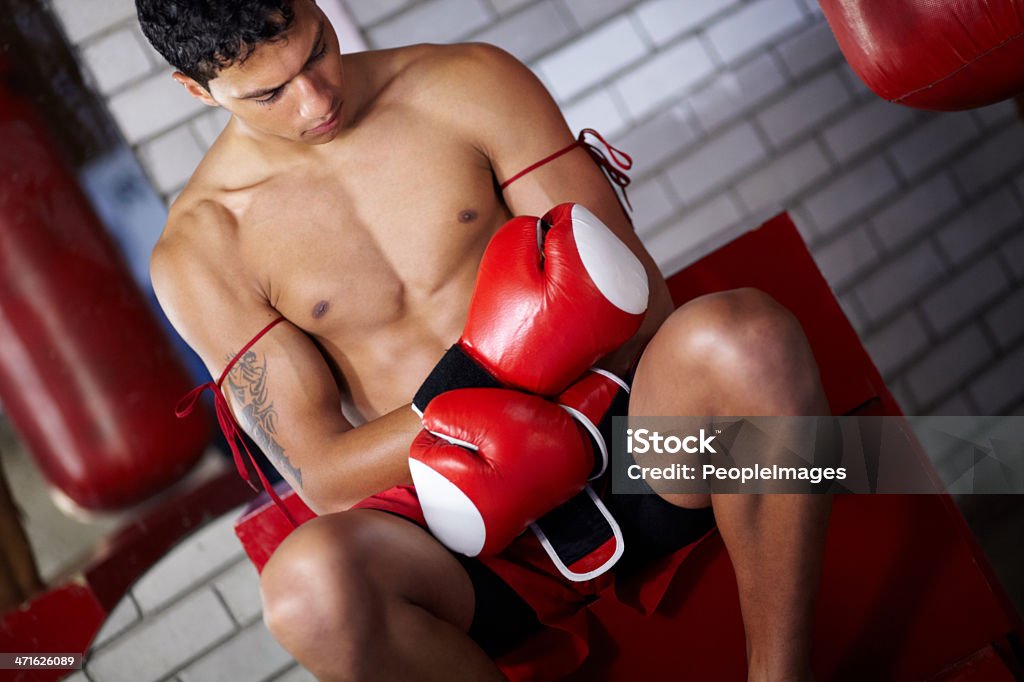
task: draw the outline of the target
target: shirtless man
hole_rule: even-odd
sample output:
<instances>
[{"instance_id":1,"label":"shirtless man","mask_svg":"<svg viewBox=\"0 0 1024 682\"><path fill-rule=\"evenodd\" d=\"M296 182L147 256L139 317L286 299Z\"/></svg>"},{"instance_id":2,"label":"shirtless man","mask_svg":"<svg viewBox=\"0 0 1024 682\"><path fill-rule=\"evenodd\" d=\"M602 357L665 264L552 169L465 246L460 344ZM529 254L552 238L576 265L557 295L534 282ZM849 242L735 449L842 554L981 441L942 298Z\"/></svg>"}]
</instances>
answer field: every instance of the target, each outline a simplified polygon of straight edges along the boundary
<instances>
[{"instance_id":1,"label":"shirtless man","mask_svg":"<svg viewBox=\"0 0 1024 682\"><path fill-rule=\"evenodd\" d=\"M150 263L154 288L171 321L216 377L253 336L280 315L286 319L261 338L229 373L231 411L317 516L282 542L260 576L265 623L287 651L321 679L501 679L474 630L484 598L476 569L447 550L420 526L380 510L350 508L364 498L411 481L406 457L421 423L408 404L417 388L463 328L477 267L490 236L513 215L541 215L560 202L575 201L591 209L642 260L650 278L651 302L640 333L601 364L624 376L640 352L628 412L639 415L771 415L828 413L814 362L797 321L775 302L757 291L741 290L698 298L674 312L664 280L632 229L606 177L583 149L576 148L499 190L499 184L574 140L553 100L527 68L497 48L484 45L416 46L341 56L335 31L312 0L136 0L144 32L178 72L173 76L194 97L233 116L175 203ZM646 495L685 518L710 504L735 568L745 627L749 679L809 679L812 618L829 508L828 497L787 495Z\"/></svg>"}]
</instances>

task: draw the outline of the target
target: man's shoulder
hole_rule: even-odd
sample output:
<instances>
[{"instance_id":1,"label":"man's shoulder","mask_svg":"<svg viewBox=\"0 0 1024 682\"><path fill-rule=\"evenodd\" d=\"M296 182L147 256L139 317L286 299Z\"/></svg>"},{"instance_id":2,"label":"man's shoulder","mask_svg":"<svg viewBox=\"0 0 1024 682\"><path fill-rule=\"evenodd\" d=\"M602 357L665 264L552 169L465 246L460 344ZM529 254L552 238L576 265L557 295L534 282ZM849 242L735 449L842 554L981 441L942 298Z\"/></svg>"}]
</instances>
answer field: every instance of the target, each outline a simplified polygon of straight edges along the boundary
<instances>
[{"instance_id":1,"label":"man's shoulder","mask_svg":"<svg viewBox=\"0 0 1024 682\"><path fill-rule=\"evenodd\" d=\"M381 95L387 100L400 100L406 103L446 104L457 105L459 100L476 96L486 96L503 81L514 80L527 69L517 59L500 48L486 43L461 43L457 44L421 44L364 54L378 67Z\"/></svg>"},{"instance_id":2,"label":"man's shoulder","mask_svg":"<svg viewBox=\"0 0 1024 682\"><path fill-rule=\"evenodd\" d=\"M175 200L170 208L166 225L153 250L152 261L160 261L173 268L183 263L195 265L210 260L216 260L232 243L237 226L237 219L225 206L211 197L200 187L187 187Z\"/></svg>"},{"instance_id":3,"label":"man's shoulder","mask_svg":"<svg viewBox=\"0 0 1024 682\"><path fill-rule=\"evenodd\" d=\"M173 202L169 209L166 234L187 234L195 236L219 232L232 228L237 222L236 217L217 196L217 192L213 191L199 183L190 183Z\"/></svg>"},{"instance_id":4,"label":"man's shoulder","mask_svg":"<svg viewBox=\"0 0 1024 682\"><path fill-rule=\"evenodd\" d=\"M412 46L402 60L402 72L424 85L444 84L450 87L469 88L485 83L492 83L493 79L512 74L525 67L514 57L500 48L486 43L461 43L444 45L428 44Z\"/></svg>"},{"instance_id":5,"label":"man's shoulder","mask_svg":"<svg viewBox=\"0 0 1024 682\"><path fill-rule=\"evenodd\" d=\"M238 226L236 218L225 206L213 200L195 198L186 191L172 205L165 228L153 249L150 259L150 276L154 291L164 310L180 331L196 320L208 320L208 315L221 315L227 301L234 305L255 299L243 297L242 292L253 292L252 288L244 285L248 280L244 263L238 256Z\"/></svg>"},{"instance_id":6,"label":"man's shoulder","mask_svg":"<svg viewBox=\"0 0 1024 682\"><path fill-rule=\"evenodd\" d=\"M514 112L516 102L535 97L534 75L517 59L500 48L486 43L465 43L449 45L415 45L396 74L392 98L410 106L419 114L432 120L444 122L450 133L476 140L481 127L488 129L501 129Z\"/></svg>"}]
</instances>

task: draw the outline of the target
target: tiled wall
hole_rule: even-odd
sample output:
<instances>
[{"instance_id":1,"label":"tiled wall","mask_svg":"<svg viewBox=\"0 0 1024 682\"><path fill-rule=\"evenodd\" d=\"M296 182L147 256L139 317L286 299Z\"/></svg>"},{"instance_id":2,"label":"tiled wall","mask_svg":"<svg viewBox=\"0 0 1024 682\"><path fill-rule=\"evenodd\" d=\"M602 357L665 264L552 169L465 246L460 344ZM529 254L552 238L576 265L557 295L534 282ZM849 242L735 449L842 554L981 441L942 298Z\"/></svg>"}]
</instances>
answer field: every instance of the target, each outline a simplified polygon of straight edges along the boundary
<instances>
[{"instance_id":1,"label":"tiled wall","mask_svg":"<svg viewBox=\"0 0 1024 682\"><path fill-rule=\"evenodd\" d=\"M84 669L68 678L72 682L155 682L162 679L177 682L258 682L265 679L277 682L313 682L313 676L299 666L277 643L263 624L257 574L233 533L233 522L242 512L238 508L192 535L139 580L109 616L88 654Z\"/></svg>"},{"instance_id":2,"label":"tiled wall","mask_svg":"<svg viewBox=\"0 0 1024 682\"><path fill-rule=\"evenodd\" d=\"M371 48L421 41L485 40L506 48L529 64L558 99L572 128L596 127L635 158L631 196L642 238L667 273L781 207L791 211L819 263L891 386L909 413L997 413L1024 410L1024 129L1010 102L966 113L932 114L888 104L871 95L846 66L814 1L804 0L344 0ZM271 679L292 665L261 626L255 576L229 532L230 514L166 560L125 598L85 670L92 679ZM148 47L135 24L132 0L50 0L96 87L165 201L176 194L225 121L222 112L202 107L169 79L170 71ZM250 666L241 677L226 672L236 666Z\"/></svg>"}]
</instances>

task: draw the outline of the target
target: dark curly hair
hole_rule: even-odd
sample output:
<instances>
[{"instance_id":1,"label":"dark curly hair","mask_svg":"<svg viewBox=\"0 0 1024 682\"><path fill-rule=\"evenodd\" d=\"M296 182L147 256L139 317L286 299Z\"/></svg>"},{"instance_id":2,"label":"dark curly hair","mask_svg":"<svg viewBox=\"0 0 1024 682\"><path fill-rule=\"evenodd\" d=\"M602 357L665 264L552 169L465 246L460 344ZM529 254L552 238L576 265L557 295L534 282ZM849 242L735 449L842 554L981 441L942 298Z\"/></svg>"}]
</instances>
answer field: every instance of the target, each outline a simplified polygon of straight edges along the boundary
<instances>
[{"instance_id":1,"label":"dark curly hair","mask_svg":"<svg viewBox=\"0 0 1024 682\"><path fill-rule=\"evenodd\" d=\"M294 19L292 0L135 0L136 8L142 31L156 50L174 67L207 88L209 81L215 78L220 69L245 61L258 44L279 39L291 26Z\"/></svg>"}]
</instances>

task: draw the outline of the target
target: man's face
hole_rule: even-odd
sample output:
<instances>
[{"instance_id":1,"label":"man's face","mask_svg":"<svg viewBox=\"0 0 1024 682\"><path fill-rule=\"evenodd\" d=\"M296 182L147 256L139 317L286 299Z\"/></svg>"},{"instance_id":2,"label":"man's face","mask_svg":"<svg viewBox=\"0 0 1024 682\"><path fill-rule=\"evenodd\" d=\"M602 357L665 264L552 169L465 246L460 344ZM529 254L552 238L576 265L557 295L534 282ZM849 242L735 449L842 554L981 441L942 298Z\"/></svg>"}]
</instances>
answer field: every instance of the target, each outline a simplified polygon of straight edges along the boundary
<instances>
[{"instance_id":1,"label":"man's face","mask_svg":"<svg viewBox=\"0 0 1024 682\"><path fill-rule=\"evenodd\" d=\"M223 68L209 84L210 97L250 128L261 133L311 145L322 144L333 139L340 128L342 101L343 77L338 39L330 23L318 7L309 0L297 0L294 4L294 21L287 33L277 40L258 45L243 63Z\"/></svg>"}]
</instances>

